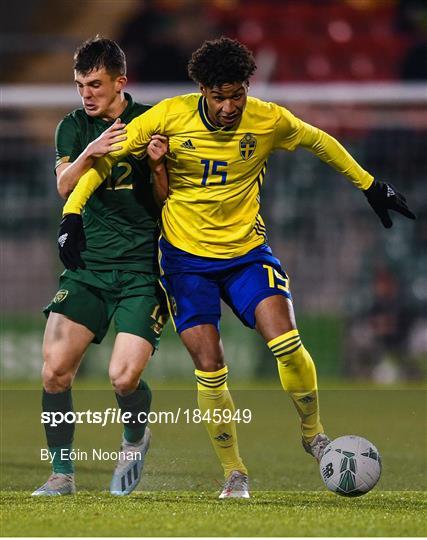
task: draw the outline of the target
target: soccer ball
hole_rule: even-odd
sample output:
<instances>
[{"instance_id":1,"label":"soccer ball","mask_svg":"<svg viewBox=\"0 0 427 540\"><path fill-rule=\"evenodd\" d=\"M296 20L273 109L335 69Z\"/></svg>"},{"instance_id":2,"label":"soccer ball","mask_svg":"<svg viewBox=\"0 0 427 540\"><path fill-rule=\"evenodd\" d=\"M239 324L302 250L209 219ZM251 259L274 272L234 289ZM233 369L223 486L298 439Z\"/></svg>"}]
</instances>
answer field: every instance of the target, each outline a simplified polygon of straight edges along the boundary
<instances>
[{"instance_id":1,"label":"soccer ball","mask_svg":"<svg viewBox=\"0 0 427 540\"><path fill-rule=\"evenodd\" d=\"M370 491L377 483L380 477L381 471L381 459L378 451L372 443L365 439L358 436L351 435L340 437L334 440L327 446L320 462L320 473L323 480L328 489L339 495L350 497L354 497L362 495Z\"/></svg>"}]
</instances>

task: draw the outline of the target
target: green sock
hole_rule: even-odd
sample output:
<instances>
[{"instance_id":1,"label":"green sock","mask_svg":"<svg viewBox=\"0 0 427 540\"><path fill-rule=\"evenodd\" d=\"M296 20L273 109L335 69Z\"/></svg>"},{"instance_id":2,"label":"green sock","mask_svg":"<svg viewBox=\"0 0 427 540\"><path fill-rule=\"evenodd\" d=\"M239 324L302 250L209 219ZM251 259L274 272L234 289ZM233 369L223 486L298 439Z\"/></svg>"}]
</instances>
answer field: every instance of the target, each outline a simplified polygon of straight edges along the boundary
<instances>
[{"instance_id":1,"label":"green sock","mask_svg":"<svg viewBox=\"0 0 427 540\"><path fill-rule=\"evenodd\" d=\"M72 444L68 445L64 445L56 447L49 447L49 451L53 457L52 468L55 473L71 474L74 473L74 464L69 455L72 449Z\"/></svg>"},{"instance_id":2,"label":"green sock","mask_svg":"<svg viewBox=\"0 0 427 540\"><path fill-rule=\"evenodd\" d=\"M130 420L124 424L124 436L125 440L131 443L137 442L143 438L147 422L145 421L141 422L137 415L141 412L145 412L147 416L150 410L152 396L151 391L146 381L140 380L138 386L134 392L126 396L121 396L116 393L116 399L122 414L129 411L131 414Z\"/></svg>"},{"instance_id":3,"label":"green sock","mask_svg":"<svg viewBox=\"0 0 427 540\"><path fill-rule=\"evenodd\" d=\"M69 454L72 449L72 445L75 428L75 423L69 423L65 422L57 422L57 426L52 426L48 423L44 424L48 448L53 458L52 467L54 472L69 474L74 473L74 466ZM50 393L43 389L42 402L42 408L43 412L60 412L65 414L73 411L73 406L71 388L64 392L54 393Z\"/></svg>"}]
</instances>

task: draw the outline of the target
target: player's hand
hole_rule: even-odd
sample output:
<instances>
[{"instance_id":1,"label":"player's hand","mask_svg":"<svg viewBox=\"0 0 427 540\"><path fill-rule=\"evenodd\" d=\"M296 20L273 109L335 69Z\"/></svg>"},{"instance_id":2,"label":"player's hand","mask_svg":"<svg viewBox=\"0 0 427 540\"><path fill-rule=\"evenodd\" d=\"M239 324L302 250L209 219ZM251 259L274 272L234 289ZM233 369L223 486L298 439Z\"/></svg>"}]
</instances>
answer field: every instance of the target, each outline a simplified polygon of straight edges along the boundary
<instances>
[{"instance_id":1,"label":"player's hand","mask_svg":"<svg viewBox=\"0 0 427 540\"><path fill-rule=\"evenodd\" d=\"M80 252L86 250L86 242L83 224L82 216L78 214L74 214L70 213L65 215L61 221L58 233L58 242L59 256L65 267L66 268L74 271L78 268L85 268L85 264L81 257Z\"/></svg>"},{"instance_id":2,"label":"player's hand","mask_svg":"<svg viewBox=\"0 0 427 540\"><path fill-rule=\"evenodd\" d=\"M151 138L151 140L147 147L147 152L149 159L148 161L151 169L153 170L157 167L162 164L168 151L168 137L158 134L154 134Z\"/></svg>"},{"instance_id":3,"label":"player's hand","mask_svg":"<svg viewBox=\"0 0 427 540\"><path fill-rule=\"evenodd\" d=\"M394 188L391 184L374 180L372 184L368 189L363 191L369 203L380 219L385 228L391 228L393 224L389 214L389 210L393 210L410 219L415 219L416 217L409 209L406 202L406 198Z\"/></svg>"},{"instance_id":4,"label":"player's hand","mask_svg":"<svg viewBox=\"0 0 427 540\"><path fill-rule=\"evenodd\" d=\"M119 150L123 148L119 143L124 141L127 139L126 130L126 124L122 123L120 118L117 118L114 123L97 138L88 145L87 150L88 153L91 157L96 158L101 157L111 152Z\"/></svg>"}]
</instances>

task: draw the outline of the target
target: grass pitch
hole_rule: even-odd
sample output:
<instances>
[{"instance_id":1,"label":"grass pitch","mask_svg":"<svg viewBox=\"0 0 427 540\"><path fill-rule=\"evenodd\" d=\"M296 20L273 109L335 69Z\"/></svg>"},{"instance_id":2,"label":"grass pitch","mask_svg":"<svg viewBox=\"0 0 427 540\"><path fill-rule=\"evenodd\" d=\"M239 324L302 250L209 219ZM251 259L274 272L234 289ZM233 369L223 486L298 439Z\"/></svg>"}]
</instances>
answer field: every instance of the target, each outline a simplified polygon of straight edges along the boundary
<instances>
[{"instance_id":1,"label":"grass pitch","mask_svg":"<svg viewBox=\"0 0 427 540\"><path fill-rule=\"evenodd\" d=\"M111 497L107 491L114 463L109 461L81 460L76 463L77 496L44 499L30 497L31 491L46 480L50 466L40 460L40 450L45 444L40 418L40 391L19 385L2 391L2 437L1 458L2 536L351 536L426 536L426 397L423 388L384 389L369 387L330 387L321 393L322 416L331 436L354 434L366 437L378 447L383 459L383 475L378 485L371 493L356 499L341 498L325 490L316 463L302 451L295 412L284 393L274 384L262 389L250 386L233 392L236 407L252 409L252 422L238 426L241 453L250 471L252 498L248 501L218 501L217 496L223 479L203 426L196 423L152 424L153 439L139 491L126 498ZM121 430L120 425L99 426L84 424L77 426L74 447L90 455L90 449L118 450ZM115 406L112 391L85 384L74 390L75 411L100 410ZM159 412L196 407L194 390L164 388L153 391L153 409Z\"/></svg>"},{"instance_id":2,"label":"grass pitch","mask_svg":"<svg viewBox=\"0 0 427 540\"><path fill-rule=\"evenodd\" d=\"M326 492L255 492L250 500L219 501L214 493L174 492L153 492L133 495L127 498L115 498L109 495L84 492L68 498L43 499L31 500L27 494L10 492L4 495L5 505L3 535L60 536L267 536L424 536L426 532L423 516L426 504L425 496L418 492L375 492L359 499L342 499Z\"/></svg>"}]
</instances>

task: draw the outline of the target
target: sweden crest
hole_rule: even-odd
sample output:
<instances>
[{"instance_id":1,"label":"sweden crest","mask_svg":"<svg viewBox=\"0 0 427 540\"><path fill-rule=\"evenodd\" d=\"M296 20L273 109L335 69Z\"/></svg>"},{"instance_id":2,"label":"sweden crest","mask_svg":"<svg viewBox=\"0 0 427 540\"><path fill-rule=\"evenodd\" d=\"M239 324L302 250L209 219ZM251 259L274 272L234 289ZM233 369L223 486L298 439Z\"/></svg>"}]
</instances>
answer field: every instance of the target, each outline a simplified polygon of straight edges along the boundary
<instances>
[{"instance_id":1,"label":"sweden crest","mask_svg":"<svg viewBox=\"0 0 427 540\"><path fill-rule=\"evenodd\" d=\"M240 141L239 145L241 158L242 157L245 161L251 158L255 151L257 142L255 137L251 133L247 133Z\"/></svg>"}]
</instances>

